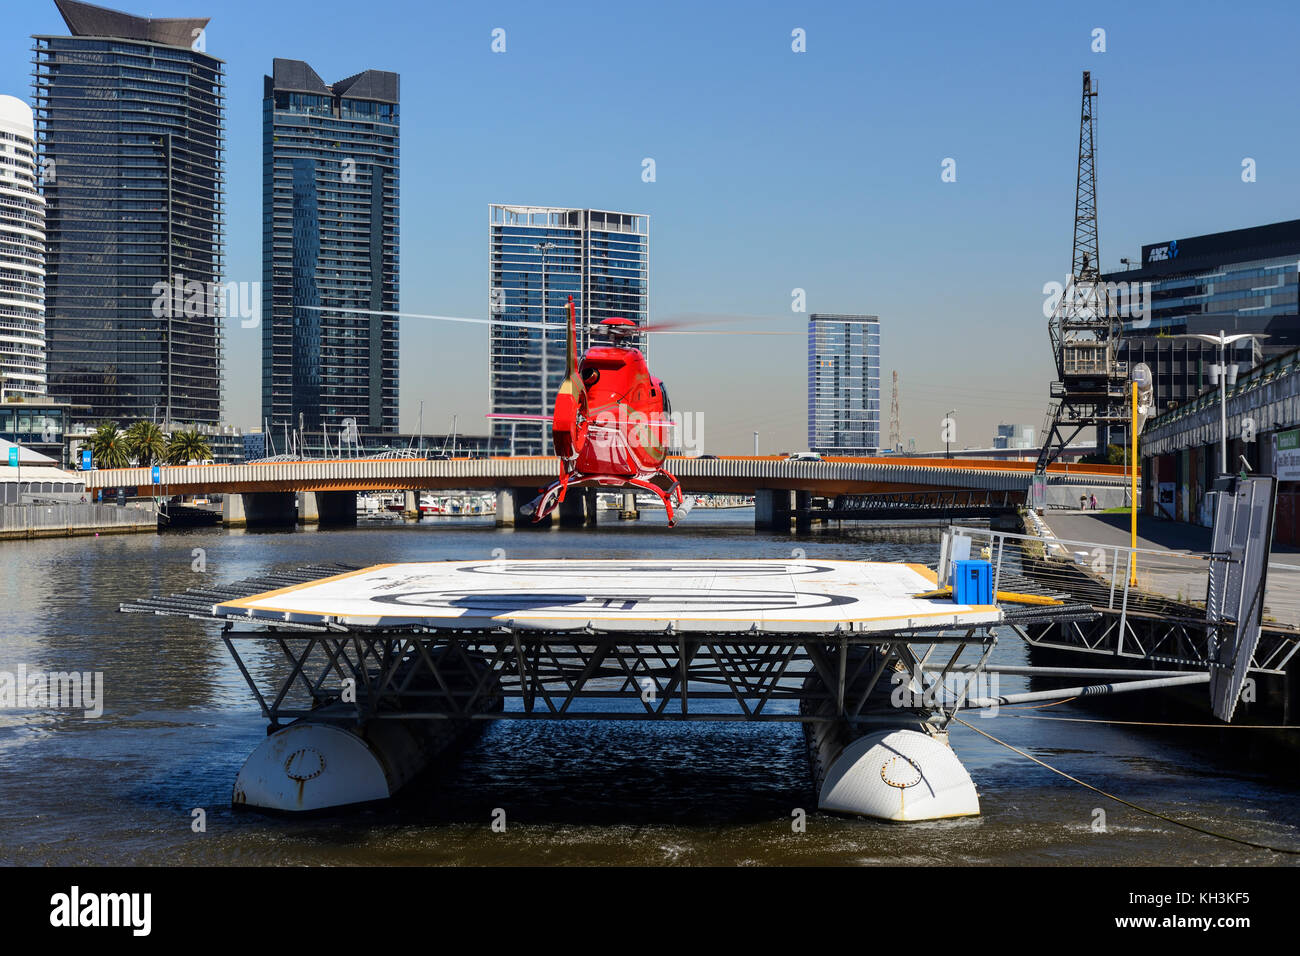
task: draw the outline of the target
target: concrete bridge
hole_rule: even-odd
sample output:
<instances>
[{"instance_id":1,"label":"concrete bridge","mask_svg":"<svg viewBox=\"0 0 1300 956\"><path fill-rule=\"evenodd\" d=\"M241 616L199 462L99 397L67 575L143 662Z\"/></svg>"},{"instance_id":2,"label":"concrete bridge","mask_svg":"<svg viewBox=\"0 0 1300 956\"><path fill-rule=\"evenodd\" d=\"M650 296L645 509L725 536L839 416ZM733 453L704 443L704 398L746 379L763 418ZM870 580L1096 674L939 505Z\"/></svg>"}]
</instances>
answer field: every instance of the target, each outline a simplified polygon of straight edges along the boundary
<instances>
[{"instance_id":1,"label":"concrete bridge","mask_svg":"<svg viewBox=\"0 0 1300 956\"><path fill-rule=\"evenodd\" d=\"M226 524L348 521L354 518L356 491L394 491L407 493L407 512L416 513L416 496L421 490L492 490L498 493L497 524L513 524L516 510L559 473L559 460L550 456L439 460L396 458L274 461L229 465L159 466L157 483L150 468L99 469L86 473L86 490L135 489L137 495L225 495L224 518ZM973 490L1008 493L1017 504L1024 501L1035 463L935 458L827 458L821 461L793 461L778 457L669 458L666 466L679 478L686 493L754 494L756 498L756 526L787 526L794 515L811 507L811 499L915 491ZM1049 502L1058 497L1061 503L1077 502L1080 493L1123 494L1123 469L1112 466L1058 464L1048 471ZM561 524L580 524L595 521L595 490L569 496L560 512Z\"/></svg>"}]
</instances>

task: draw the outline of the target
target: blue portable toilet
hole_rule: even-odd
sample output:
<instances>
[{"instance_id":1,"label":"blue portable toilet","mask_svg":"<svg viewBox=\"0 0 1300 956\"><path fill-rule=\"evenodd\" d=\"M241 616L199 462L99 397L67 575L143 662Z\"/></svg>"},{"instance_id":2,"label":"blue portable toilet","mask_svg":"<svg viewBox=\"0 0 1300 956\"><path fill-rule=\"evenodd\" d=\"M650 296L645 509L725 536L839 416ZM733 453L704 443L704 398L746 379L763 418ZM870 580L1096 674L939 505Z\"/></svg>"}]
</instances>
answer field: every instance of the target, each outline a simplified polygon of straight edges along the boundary
<instances>
[{"instance_id":1,"label":"blue portable toilet","mask_svg":"<svg viewBox=\"0 0 1300 956\"><path fill-rule=\"evenodd\" d=\"M954 603L966 605L989 605L993 604L992 571L991 562L983 560L960 560L953 562L952 578Z\"/></svg>"}]
</instances>

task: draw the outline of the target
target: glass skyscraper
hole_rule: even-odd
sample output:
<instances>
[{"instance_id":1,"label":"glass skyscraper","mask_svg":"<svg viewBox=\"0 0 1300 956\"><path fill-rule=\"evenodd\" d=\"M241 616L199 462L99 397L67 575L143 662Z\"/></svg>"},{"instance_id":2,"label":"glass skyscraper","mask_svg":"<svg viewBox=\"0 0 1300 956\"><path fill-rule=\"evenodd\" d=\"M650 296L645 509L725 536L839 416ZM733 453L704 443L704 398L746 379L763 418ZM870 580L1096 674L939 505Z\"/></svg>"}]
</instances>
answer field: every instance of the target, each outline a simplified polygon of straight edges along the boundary
<instances>
[{"instance_id":1,"label":"glass skyscraper","mask_svg":"<svg viewBox=\"0 0 1300 956\"><path fill-rule=\"evenodd\" d=\"M399 308L399 76L371 69L327 85L306 62L276 58L264 84L262 415L273 437L283 428L325 433L335 443L352 421L359 436L398 432L398 318L388 314Z\"/></svg>"},{"instance_id":2,"label":"glass skyscraper","mask_svg":"<svg viewBox=\"0 0 1300 956\"><path fill-rule=\"evenodd\" d=\"M118 421L157 418L180 423L217 424L222 412L222 317L215 291L223 279L224 121L224 62L204 52L206 18L148 19L69 0L54 0L72 35L34 37L34 101L46 213L46 324L49 394L90 408L90 416ZM159 294L179 287L180 295Z\"/></svg>"},{"instance_id":3,"label":"glass skyscraper","mask_svg":"<svg viewBox=\"0 0 1300 956\"><path fill-rule=\"evenodd\" d=\"M489 384L491 412L498 414L551 416L556 394L565 377L568 297L575 299L579 354L589 346L593 327L610 317L628 318L643 327L648 322L648 215L587 209L495 205L490 206L490 275L489 308L491 314ZM544 422L498 421L493 424L493 437L508 441L515 455L552 454L549 428ZM631 339L631 343L646 352L645 335Z\"/></svg>"},{"instance_id":4,"label":"glass skyscraper","mask_svg":"<svg viewBox=\"0 0 1300 956\"><path fill-rule=\"evenodd\" d=\"M32 110L21 100L11 96L0 96L0 389L4 397L39 398L46 395L46 360L44 290L45 263L44 202L38 191L35 138Z\"/></svg>"},{"instance_id":5,"label":"glass skyscraper","mask_svg":"<svg viewBox=\"0 0 1300 956\"><path fill-rule=\"evenodd\" d=\"M880 447L880 346L878 317L869 315L811 314L808 328L808 450L835 455L864 456L876 454Z\"/></svg>"}]
</instances>

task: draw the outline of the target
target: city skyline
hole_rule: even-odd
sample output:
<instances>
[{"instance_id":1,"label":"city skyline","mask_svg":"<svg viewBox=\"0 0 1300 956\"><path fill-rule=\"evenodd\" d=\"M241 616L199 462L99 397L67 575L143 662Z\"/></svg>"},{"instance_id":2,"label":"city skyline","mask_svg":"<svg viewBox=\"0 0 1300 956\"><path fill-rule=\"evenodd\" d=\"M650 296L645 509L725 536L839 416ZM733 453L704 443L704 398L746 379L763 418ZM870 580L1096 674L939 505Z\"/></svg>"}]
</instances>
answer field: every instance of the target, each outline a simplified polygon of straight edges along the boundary
<instances>
[{"instance_id":1,"label":"city skyline","mask_svg":"<svg viewBox=\"0 0 1300 956\"><path fill-rule=\"evenodd\" d=\"M365 12L327 3L329 27L306 22L304 5L202 4L186 0L154 13L211 15L206 49L228 63L228 279L245 282L260 277L260 138L254 96L272 56L299 54L327 75L346 75L368 64L401 73L408 92L406 158L407 262L403 301L410 311L483 317L485 276L477 239L482 204L508 199L581 207L641 209L656 219L653 321L685 312L760 317L772 328L799 334L808 316L790 311L792 289L805 290L808 311L879 312L898 329L882 371L900 370L904 445L915 436L918 450L938 447L944 410L957 408L957 446L983 444L999 419L1040 424L1052 375L1041 288L1068 270L1079 68L1093 69L1099 88L1098 180L1103 269L1110 270L1154 235L1196 235L1296 217L1294 133L1269 120L1269 90L1284 88L1292 69L1279 36L1224 13L1187 20L1103 3L1083 17L1024 6L1024 17L944 8L924 30L887 11L872 19L857 11L698 11L684 6L563 18L559 26L525 7L500 6L489 20L457 10L435 21L414 3L396 7L413 28L391 36ZM802 369L783 338L667 339L655 344L654 370L673 384L676 407L707 412L705 443L711 451L748 451L756 427L766 451L800 448L806 427ZM422 400L426 425L459 413L462 430L487 431L486 330L409 322L403 327L402 429L412 430ZM642 55L667 54L677 66L628 107L611 85L592 81L588 56L556 63L548 49L588 49L610 29ZM228 320L227 420L256 425L258 370L240 323ZM0 91L29 97L24 64L10 62L32 34L58 27L53 4L37 4L11 19ZM1197 97L1154 102L1191 46L1218 81ZM1216 148L1189 155L1168 145L1202 111L1221 117ZM991 33L1023 51L1016 64L1002 64L968 37ZM586 118L576 133L543 86L561 89ZM1011 379L997 369L1008 341L1025 360ZM747 375L717 376L715 341ZM942 69L912 64L917 46L946 54ZM485 108L508 92L518 100L509 117ZM873 36L896 38L863 59L859 47ZM807 31L806 53L790 49L794 28ZM1259 164L1255 182L1240 178L1245 157ZM496 28L505 30L505 53L491 52ZM1106 29L1107 51L1093 53L1098 27ZM955 182L942 180L946 158L955 159ZM544 70L557 82L528 85Z\"/></svg>"}]
</instances>

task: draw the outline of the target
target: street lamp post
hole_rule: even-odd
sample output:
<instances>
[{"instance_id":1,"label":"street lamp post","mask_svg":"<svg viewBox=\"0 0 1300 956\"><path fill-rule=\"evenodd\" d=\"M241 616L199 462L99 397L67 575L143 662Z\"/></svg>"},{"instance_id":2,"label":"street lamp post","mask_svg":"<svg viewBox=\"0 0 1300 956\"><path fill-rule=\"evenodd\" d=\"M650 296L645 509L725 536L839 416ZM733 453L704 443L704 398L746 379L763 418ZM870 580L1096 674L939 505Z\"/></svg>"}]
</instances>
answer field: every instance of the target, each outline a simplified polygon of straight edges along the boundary
<instances>
[{"instance_id":1,"label":"street lamp post","mask_svg":"<svg viewBox=\"0 0 1300 956\"><path fill-rule=\"evenodd\" d=\"M1227 432L1226 415L1226 389L1228 382L1228 366L1226 360L1226 347L1239 340L1250 338L1259 339L1269 338L1268 334L1256 333L1245 333L1226 335L1222 329L1218 335L1190 333L1174 336L1180 338L1193 338L1218 345L1218 363L1211 368L1219 386L1220 426L1220 474L1225 476L1228 472ZM1236 366L1232 368L1234 383Z\"/></svg>"},{"instance_id":2,"label":"street lamp post","mask_svg":"<svg viewBox=\"0 0 1300 956\"><path fill-rule=\"evenodd\" d=\"M1129 581L1131 586L1137 586L1136 550L1137 546L1137 503L1140 466L1138 458L1138 437L1152 409L1154 392L1153 387L1153 377L1146 363L1138 363L1132 370L1130 380L1130 419L1128 429L1129 452L1125 456L1127 468L1131 462L1129 491L1130 503L1130 542Z\"/></svg>"},{"instance_id":3,"label":"street lamp post","mask_svg":"<svg viewBox=\"0 0 1300 956\"><path fill-rule=\"evenodd\" d=\"M950 459L951 431L953 421L952 416L955 415L955 409L947 411L945 418L944 428L945 448L945 457Z\"/></svg>"}]
</instances>

